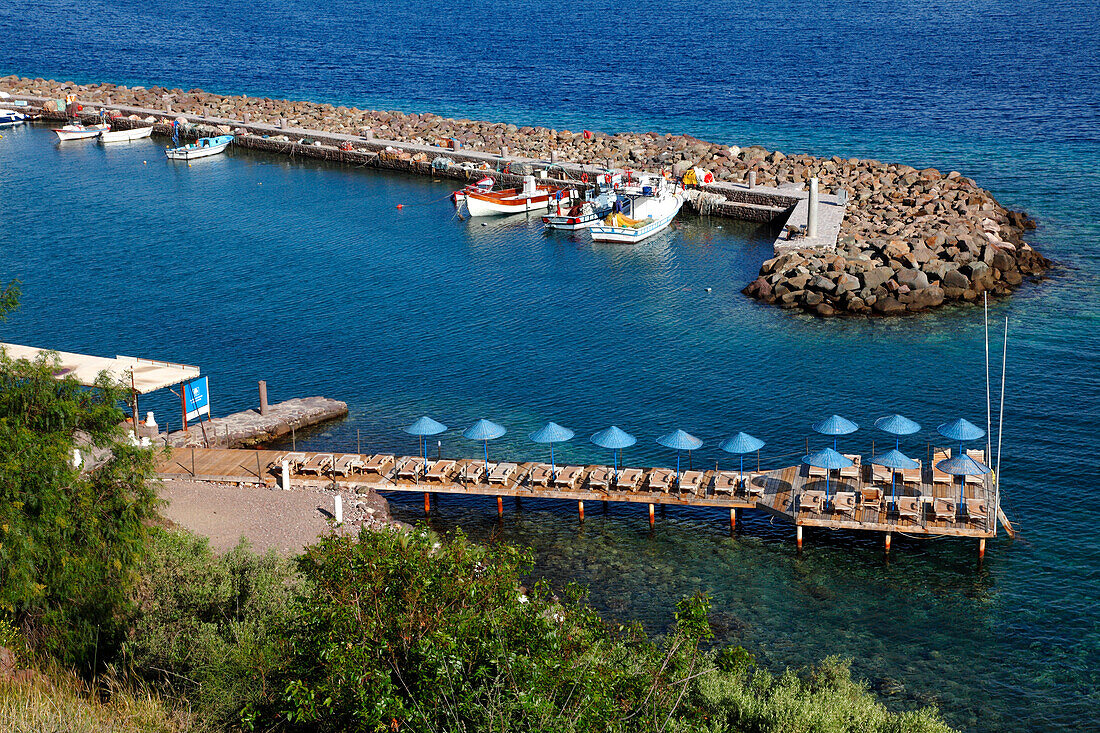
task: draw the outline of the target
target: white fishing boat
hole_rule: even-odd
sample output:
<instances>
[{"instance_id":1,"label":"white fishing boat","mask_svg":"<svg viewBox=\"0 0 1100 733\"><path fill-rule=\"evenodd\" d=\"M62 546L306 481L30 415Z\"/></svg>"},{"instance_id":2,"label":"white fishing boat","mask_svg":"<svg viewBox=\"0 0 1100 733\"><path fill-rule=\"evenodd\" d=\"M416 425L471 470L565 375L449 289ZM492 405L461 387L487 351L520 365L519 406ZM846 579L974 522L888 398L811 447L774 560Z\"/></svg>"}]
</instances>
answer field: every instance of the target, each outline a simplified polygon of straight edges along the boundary
<instances>
[{"instance_id":1,"label":"white fishing boat","mask_svg":"<svg viewBox=\"0 0 1100 733\"><path fill-rule=\"evenodd\" d=\"M510 189L482 192L466 189L465 194L465 205L470 216L504 215L546 210L560 201L563 205L571 200L571 190L548 186L537 186L534 176L524 176L522 189Z\"/></svg>"},{"instance_id":2,"label":"white fishing boat","mask_svg":"<svg viewBox=\"0 0 1100 733\"><path fill-rule=\"evenodd\" d=\"M200 138L193 143L173 148L169 148L165 151L167 158L175 160L190 160L207 157L222 153L233 140L233 135L223 135L210 138Z\"/></svg>"},{"instance_id":3,"label":"white fishing boat","mask_svg":"<svg viewBox=\"0 0 1100 733\"><path fill-rule=\"evenodd\" d=\"M671 185L660 176L640 180L636 185L627 186L619 191L620 211L612 212L601 222L589 228L593 241L616 243L637 243L667 228L682 206L684 198L680 189Z\"/></svg>"},{"instance_id":4,"label":"white fishing boat","mask_svg":"<svg viewBox=\"0 0 1100 733\"><path fill-rule=\"evenodd\" d=\"M150 137L154 128L151 124L146 126L127 129L109 130L102 132L99 138L99 143L129 142Z\"/></svg>"},{"instance_id":5,"label":"white fishing boat","mask_svg":"<svg viewBox=\"0 0 1100 733\"><path fill-rule=\"evenodd\" d=\"M617 197L613 191L604 191L590 199L586 199L567 205L560 205L548 215L542 217L542 221L548 229L575 231L587 228L597 224L605 217L612 212Z\"/></svg>"},{"instance_id":6,"label":"white fishing boat","mask_svg":"<svg viewBox=\"0 0 1100 733\"><path fill-rule=\"evenodd\" d=\"M495 184L495 180L491 177L485 176L473 184L468 185L462 189L454 192L452 195L452 199L457 206L465 202L467 190L473 190L479 192L490 192Z\"/></svg>"},{"instance_id":7,"label":"white fishing boat","mask_svg":"<svg viewBox=\"0 0 1100 733\"><path fill-rule=\"evenodd\" d=\"M109 125L105 123L98 123L86 126L78 122L74 122L52 130L58 137L60 142L76 140L97 138L102 132L109 129Z\"/></svg>"},{"instance_id":8,"label":"white fishing boat","mask_svg":"<svg viewBox=\"0 0 1100 733\"><path fill-rule=\"evenodd\" d=\"M0 109L0 127L5 127L14 126L22 123L27 119L27 115L8 109Z\"/></svg>"}]
</instances>

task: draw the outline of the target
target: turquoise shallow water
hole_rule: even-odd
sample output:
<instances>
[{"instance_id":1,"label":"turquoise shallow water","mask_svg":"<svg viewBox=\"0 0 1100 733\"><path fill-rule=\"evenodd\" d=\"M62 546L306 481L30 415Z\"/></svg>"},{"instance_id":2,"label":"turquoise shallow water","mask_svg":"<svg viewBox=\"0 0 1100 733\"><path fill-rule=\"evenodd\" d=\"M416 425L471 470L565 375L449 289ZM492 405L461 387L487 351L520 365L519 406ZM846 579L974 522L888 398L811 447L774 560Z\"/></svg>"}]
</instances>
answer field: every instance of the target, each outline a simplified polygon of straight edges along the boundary
<instances>
[{"instance_id":1,"label":"turquoise shallow water","mask_svg":"<svg viewBox=\"0 0 1100 733\"><path fill-rule=\"evenodd\" d=\"M790 528L750 514L732 539L722 512L669 510L651 534L643 509L589 507L582 527L571 503L526 502L497 524L494 501L442 499L432 524L535 547L539 572L557 582L582 581L601 610L663 630L680 595L711 591L721 640L741 643L777 669L843 653L893 707L937 702L951 723L969 730L1093 730L1100 719L1100 558L1094 538L1100 276L1096 160L1100 155L1100 20L1095 2L970 1L948 4L862 2L823 6L785 2L545 6L489 0L462 10L439 4L277 1L252 14L219 7L214 27L211 3L68 3L15 1L0 8L0 73L204 88L589 129L669 130L783 150L861 156L960 170L1041 222L1030 241L1058 263L1050 278L990 307L993 323L1011 317L1003 470L1005 506L1022 533L1019 540L998 539L978 566L974 543L900 538L887 562L876 537L811 530L799 555ZM254 405L255 380L268 379L273 399L320 393L349 401L349 420L303 438L311 447L352 447L358 430L367 449L413 450L398 428L425 412L453 427L440 448L451 456L477 452L457 432L483 415L510 428L491 448L496 456L542 456L523 436L549 418L575 428L580 437L561 451L567 461L607 459L583 438L613 421L640 437L627 462L670 464L675 458L652 442L659 433L681 426L708 442L694 460L711 464L718 438L743 428L766 440L765 465L799 454L810 422L835 410L868 427L881 414L900 410L926 427L958 415L985 422L980 313L957 308L899 321L820 321L763 307L738 294L770 250L770 231L684 216L674 232L632 249L592 247L582 239L544 235L526 221L459 222L445 201L447 184L240 153L185 168L167 166L152 143L104 150L92 144L58 148L43 129L24 128L0 138L0 276L25 280L25 306L0 332L5 340L106 354L140 354L196 363L210 376L215 410L222 413ZM419 518L419 499L394 497L396 514ZM874 433L863 429L843 445L868 453ZM154 396L145 405L175 419L173 401ZM574 61L547 71L547 54L568 54Z\"/></svg>"}]
</instances>

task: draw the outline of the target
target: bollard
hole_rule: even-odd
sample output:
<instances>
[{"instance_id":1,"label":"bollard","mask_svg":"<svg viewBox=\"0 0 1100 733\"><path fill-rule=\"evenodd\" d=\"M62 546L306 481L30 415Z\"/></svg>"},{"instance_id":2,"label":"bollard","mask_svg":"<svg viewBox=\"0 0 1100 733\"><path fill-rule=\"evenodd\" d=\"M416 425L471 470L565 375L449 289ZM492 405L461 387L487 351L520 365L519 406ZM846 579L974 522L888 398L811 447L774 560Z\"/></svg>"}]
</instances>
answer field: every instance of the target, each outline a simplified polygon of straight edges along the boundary
<instances>
[{"instance_id":1,"label":"bollard","mask_svg":"<svg viewBox=\"0 0 1100 733\"><path fill-rule=\"evenodd\" d=\"M278 127L285 130L288 126L288 119L284 117L279 120Z\"/></svg>"},{"instance_id":2,"label":"bollard","mask_svg":"<svg viewBox=\"0 0 1100 733\"><path fill-rule=\"evenodd\" d=\"M556 163L558 159L558 155L557 150L551 150L550 153L550 162L552 163Z\"/></svg>"},{"instance_id":3,"label":"bollard","mask_svg":"<svg viewBox=\"0 0 1100 733\"><path fill-rule=\"evenodd\" d=\"M260 414L265 416L268 412L268 407L267 386L266 381L260 380L258 384L260 407Z\"/></svg>"},{"instance_id":4,"label":"bollard","mask_svg":"<svg viewBox=\"0 0 1100 733\"><path fill-rule=\"evenodd\" d=\"M282 472L282 490L290 490L290 474L289 461L284 459L281 466Z\"/></svg>"},{"instance_id":5,"label":"bollard","mask_svg":"<svg viewBox=\"0 0 1100 733\"><path fill-rule=\"evenodd\" d=\"M374 132L373 128L366 129L364 137L369 141L374 139Z\"/></svg>"},{"instance_id":6,"label":"bollard","mask_svg":"<svg viewBox=\"0 0 1100 733\"><path fill-rule=\"evenodd\" d=\"M501 157L507 157L509 152L509 148L506 146L502 146L501 149L501 154L500 152Z\"/></svg>"},{"instance_id":7,"label":"bollard","mask_svg":"<svg viewBox=\"0 0 1100 733\"><path fill-rule=\"evenodd\" d=\"M335 509L334 516L336 524L342 524L343 520L342 503L342 497L338 493L335 497Z\"/></svg>"},{"instance_id":8,"label":"bollard","mask_svg":"<svg viewBox=\"0 0 1100 733\"><path fill-rule=\"evenodd\" d=\"M809 185L808 210L807 219L807 238L813 238L817 236L818 226L819 186L817 177L811 177Z\"/></svg>"},{"instance_id":9,"label":"bollard","mask_svg":"<svg viewBox=\"0 0 1100 733\"><path fill-rule=\"evenodd\" d=\"M242 117L243 122L247 124L251 122L251 117L250 113L244 113Z\"/></svg>"},{"instance_id":10,"label":"bollard","mask_svg":"<svg viewBox=\"0 0 1100 733\"><path fill-rule=\"evenodd\" d=\"M748 189L754 189L756 185L756 171L748 171Z\"/></svg>"}]
</instances>

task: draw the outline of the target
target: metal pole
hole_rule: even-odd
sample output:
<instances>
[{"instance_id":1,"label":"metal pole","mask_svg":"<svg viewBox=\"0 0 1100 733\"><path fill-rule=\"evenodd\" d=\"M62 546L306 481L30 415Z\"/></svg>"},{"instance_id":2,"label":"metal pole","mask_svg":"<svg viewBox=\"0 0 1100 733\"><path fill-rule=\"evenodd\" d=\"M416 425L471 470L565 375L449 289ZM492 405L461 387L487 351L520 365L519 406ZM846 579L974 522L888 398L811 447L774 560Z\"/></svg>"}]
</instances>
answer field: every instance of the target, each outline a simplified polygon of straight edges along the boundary
<instances>
[{"instance_id":1,"label":"metal pole","mask_svg":"<svg viewBox=\"0 0 1100 733\"><path fill-rule=\"evenodd\" d=\"M989 344L988 317L988 293L983 291L984 307L985 371L987 394L987 443L985 457L987 462L991 460L991 396L990 373Z\"/></svg>"},{"instance_id":2,"label":"metal pole","mask_svg":"<svg viewBox=\"0 0 1100 733\"><path fill-rule=\"evenodd\" d=\"M1000 396L999 423L998 421L998 441L996 467L994 479L996 508L993 521L995 527L996 522L996 513L999 513L999 505L1000 497L999 486L1001 478L1001 454L1003 423L1004 397L1006 372L1007 352L1008 326L1008 318L1006 315L1005 322L1004 343L1002 359L1002 376Z\"/></svg>"},{"instance_id":3,"label":"metal pole","mask_svg":"<svg viewBox=\"0 0 1100 733\"><path fill-rule=\"evenodd\" d=\"M360 429L357 429L357 454L361 454L361 442Z\"/></svg>"},{"instance_id":4,"label":"metal pole","mask_svg":"<svg viewBox=\"0 0 1100 733\"><path fill-rule=\"evenodd\" d=\"M185 397L186 384L181 382L180 387L181 412L182 422L182 428L185 433L188 432L188 428Z\"/></svg>"},{"instance_id":5,"label":"metal pole","mask_svg":"<svg viewBox=\"0 0 1100 733\"><path fill-rule=\"evenodd\" d=\"M296 452L296 435L294 426L292 424L292 450Z\"/></svg>"},{"instance_id":6,"label":"metal pole","mask_svg":"<svg viewBox=\"0 0 1100 733\"><path fill-rule=\"evenodd\" d=\"M818 179L812 176L809 183L808 207L807 220L807 238L813 238L817 236L818 226L818 214L819 194Z\"/></svg>"}]
</instances>

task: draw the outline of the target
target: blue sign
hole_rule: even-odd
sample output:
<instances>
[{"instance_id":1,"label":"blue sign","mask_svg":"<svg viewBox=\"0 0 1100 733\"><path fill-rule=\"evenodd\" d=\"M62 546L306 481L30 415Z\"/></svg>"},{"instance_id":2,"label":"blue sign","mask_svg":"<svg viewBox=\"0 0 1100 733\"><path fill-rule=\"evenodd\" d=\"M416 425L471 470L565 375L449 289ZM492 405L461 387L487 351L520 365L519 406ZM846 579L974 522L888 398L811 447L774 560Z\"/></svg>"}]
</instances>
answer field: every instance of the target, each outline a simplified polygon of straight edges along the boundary
<instances>
[{"instance_id":1,"label":"blue sign","mask_svg":"<svg viewBox=\"0 0 1100 733\"><path fill-rule=\"evenodd\" d=\"M185 413L188 420L196 419L201 416L210 414L208 383L208 377L201 377L183 385L185 400Z\"/></svg>"}]
</instances>

